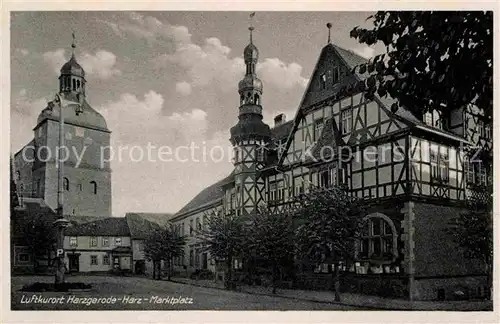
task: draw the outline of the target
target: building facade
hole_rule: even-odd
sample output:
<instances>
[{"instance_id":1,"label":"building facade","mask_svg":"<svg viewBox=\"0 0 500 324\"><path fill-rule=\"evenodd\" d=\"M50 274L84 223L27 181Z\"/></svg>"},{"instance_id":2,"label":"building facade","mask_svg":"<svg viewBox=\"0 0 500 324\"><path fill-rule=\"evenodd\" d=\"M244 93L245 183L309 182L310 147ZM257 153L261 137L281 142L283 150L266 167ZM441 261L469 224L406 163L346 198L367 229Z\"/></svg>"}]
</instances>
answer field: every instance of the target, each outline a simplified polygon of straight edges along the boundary
<instances>
[{"instance_id":1,"label":"building facade","mask_svg":"<svg viewBox=\"0 0 500 324\"><path fill-rule=\"evenodd\" d=\"M58 174L57 161L58 154L65 158L63 181L64 200L63 202L65 215L111 217L111 172L109 160L110 131L103 116L91 107L87 100L85 72L76 59L74 52L75 45L73 43L73 53L69 61L62 66L60 71L58 92L64 100L71 103L63 108L64 124L64 151L59 149L59 123L60 109L51 101L40 113L33 129L34 138L18 152L14 156L15 179L18 193L20 197L42 198L48 206L55 210L57 206Z\"/></svg>"},{"instance_id":2,"label":"building facade","mask_svg":"<svg viewBox=\"0 0 500 324\"><path fill-rule=\"evenodd\" d=\"M254 212L259 205L266 205L279 211L290 207L298 195L312 189L343 185L349 193L364 200L368 208L363 235L357 245L356 262L342 268L347 290L371 294L380 294L417 299L448 299L460 291L472 297L484 295L486 279L485 267L480 261L467 259L446 231L452 219L462 212L472 185L490 181L482 164L468 161L466 150L492 144L491 125L482 124L479 117L483 113L478 107L455 108L449 116L440 116L436 111L417 116L405 107L392 111L393 99L376 95L368 100L360 84L367 77L355 72L354 68L368 60L329 42L322 49L294 119L287 122L282 115L276 116L274 128L262 123L262 100L263 86L255 71L259 52L253 42L251 29L250 43L244 50L246 73L239 85L240 102L238 122L231 130L231 142L234 147L234 170L229 176L204 190L175 215L173 222L179 226L182 233L198 225L196 221L211 212L235 213L243 216ZM321 286L325 277L320 274L330 268L319 263L316 268L297 275L299 284L308 287ZM196 238L192 238L186 247L186 253L197 261ZM191 257L178 265L196 269L204 267L204 263L191 262Z\"/></svg>"}]
</instances>

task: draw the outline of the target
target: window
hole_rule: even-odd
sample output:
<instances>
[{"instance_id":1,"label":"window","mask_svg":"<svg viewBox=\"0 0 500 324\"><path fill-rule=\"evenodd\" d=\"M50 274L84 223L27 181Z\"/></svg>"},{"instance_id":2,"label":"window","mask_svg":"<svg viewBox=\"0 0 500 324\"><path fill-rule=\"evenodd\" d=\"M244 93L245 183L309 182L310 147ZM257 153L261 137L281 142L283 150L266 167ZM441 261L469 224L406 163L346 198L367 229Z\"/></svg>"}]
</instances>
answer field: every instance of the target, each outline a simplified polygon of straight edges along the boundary
<instances>
[{"instance_id":1,"label":"window","mask_svg":"<svg viewBox=\"0 0 500 324\"><path fill-rule=\"evenodd\" d=\"M344 135L349 133L352 129L352 121L353 123L352 116L352 110L353 109L349 108L344 110L341 112L341 134Z\"/></svg>"},{"instance_id":2,"label":"window","mask_svg":"<svg viewBox=\"0 0 500 324\"><path fill-rule=\"evenodd\" d=\"M340 168L337 169L337 184L341 185L343 184L347 184L347 182L346 169L340 167Z\"/></svg>"},{"instance_id":3,"label":"window","mask_svg":"<svg viewBox=\"0 0 500 324\"><path fill-rule=\"evenodd\" d=\"M94 194L97 194L97 185L95 181L92 181L90 182L92 191Z\"/></svg>"},{"instance_id":4,"label":"window","mask_svg":"<svg viewBox=\"0 0 500 324\"><path fill-rule=\"evenodd\" d=\"M339 69L338 67L334 67L332 73L332 78L333 84L335 84L339 82Z\"/></svg>"},{"instance_id":5,"label":"window","mask_svg":"<svg viewBox=\"0 0 500 324\"><path fill-rule=\"evenodd\" d=\"M190 223L190 228L189 232L192 237L193 234L193 229L194 229L193 225L193 221L191 218Z\"/></svg>"},{"instance_id":6,"label":"window","mask_svg":"<svg viewBox=\"0 0 500 324\"><path fill-rule=\"evenodd\" d=\"M467 183L469 184L486 185L487 183L487 174L486 169L483 164L479 162L473 163L475 162L466 162L465 166L466 168L466 175Z\"/></svg>"},{"instance_id":7,"label":"window","mask_svg":"<svg viewBox=\"0 0 500 324\"><path fill-rule=\"evenodd\" d=\"M442 129L446 128L446 122L444 118L442 117L440 112L436 110L432 110L425 113L424 112L423 119L424 123L428 125L429 126L437 128Z\"/></svg>"},{"instance_id":8,"label":"window","mask_svg":"<svg viewBox=\"0 0 500 324\"><path fill-rule=\"evenodd\" d=\"M319 173L319 179L320 187L325 188L327 188L331 186L330 175L329 170L324 170Z\"/></svg>"},{"instance_id":9,"label":"window","mask_svg":"<svg viewBox=\"0 0 500 324\"><path fill-rule=\"evenodd\" d=\"M448 153L443 151L439 152L431 149L430 155L431 171L431 182L443 182L447 183L449 180L449 168Z\"/></svg>"},{"instance_id":10,"label":"window","mask_svg":"<svg viewBox=\"0 0 500 324\"><path fill-rule=\"evenodd\" d=\"M280 201L284 200L285 196L285 190L283 182L280 182L278 185L277 196L277 200Z\"/></svg>"},{"instance_id":11,"label":"window","mask_svg":"<svg viewBox=\"0 0 500 324\"><path fill-rule=\"evenodd\" d=\"M65 191L69 191L69 179L65 177L64 176L63 183L63 187Z\"/></svg>"},{"instance_id":12,"label":"window","mask_svg":"<svg viewBox=\"0 0 500 324\"><path fill-rule=\"evenodd\" d=\"M304 189L303 180L301 177L298 177L294 178L294 196L298 196L304 192Z\"/></svg>"},{"instance_id":13,"label":"window","mask_svg":"<svg viewBox=\"0 0 500 324\"><path fill-rule=\"evenodd\" d=\"M115 237L115 244L116 246L120 246L122 244L122 240L121 237L117 237L116 239Z\"/></svg>"},{"instance_id":14,"label":"window","mask_svg":"<svg viewBox=\"0 0 500 324\"><path fill-rule=\"evenodd\" d=\"M362 231L358 252L359 259L373 259L391 261L394 257L394 234L391 225L385 218L375 216L367 219Z\"/></svg>"},{"instance_id":15,"label":"window","mask_svg":"<svg viewBox=\"0 0 500 324\"><path fill-rule=\"evenodd\" d=\"M110 263L110 258L108 254L104 255L103 256L103 265L109 265Z\"/></svg>"},{"instance_id":16,"label":"window","mask_svg":"<svg viewBox=\"0 0 500 324\"><path fill-rule=\"evenodd\" d=\"M274 201L277 199L277 189L275 181L274 183L270 183L269 197L269 201L273 202Z\"/></svg>"},{"instance_id":17,"label":"window","mask_svg":"<svg viewBox=\"0 0 500 324\"><path fill-rule=\"evenodd\" d=\"M107 237L102 237L102 246L104 247L108 247L109 245L109 238Z\"/></svg>"},{"instance_id":18,"label":"window","mask_svg":"<svg viewBox=\"0 0 500 324\"><path fill-rule=\"evenodd\" d=\"M30 260L30 255L27 253L19 253L18 256L18 262L25 263L29 262Z\"/></svg>"},{"instance_id":19,"label":"window","mask_svg":"<svg viewBox=\"0 0 500 324\"><path fill-rule=\"evenodd\" d=\"M192 250L190 250L190 256L189 265L192 266L194 265L194 251Z\"/></svg>"},{"instance_id":20,"label":"window","mask_svg":"<svg viewBox=\"0 0 500 324\"><path fill-rule=\"evenodd\" d=\"M183 221L180 225L180 230L181 236L184 236L185 232L184 234L184 225Z\"/></svg>"},{"instance_id":21,"label":"window","mask_svg":"<svg viewBox=\"0 0 500 324\"><path fill-rule=\"evenodd\" d=\"M314 139L315 141L319 140L324 124L324 120L323 118L319 118L314 121Z\"/></svg>"},{"instance_id":22,"label":"window","mask_svg":"<svg viewBox=\"0 0 500 324\"><path fill-rule=\"evenodd\" d=\"M97 255L91 255L91 265L98 265Z\"/></svg>"},{"instance_id":23,"label":"window","mask_svg":"<svg viewBox=\"0 0 500 324\"><path fill-rule=\"evenodd\" d=\"M97 237L90 237L90 246L92 247L96 247L97 245Z\"/></svg>"},{"instance_id":24,"label":"window","mask_svg":"<svg viewBox=\"0 0 500 324\"><path fill-rule=\"evenodd\" d=\"M70 237L70 246L72 247L76 247L78 246L77 237Z\"/></svg>"},{"instance_id":25,"label":"window","mask_svg":"<svg viewBox=\"0 0 500 324\"><path fill-rule=\"evenodd\" d=\"M320 75L320 88L321 90L325 90L326 88L327 83L327 79L326 74L325 75L324 73Z\"/></svg>"},{"instance_id":26,"label":"window","mask_svg":"<svg viewBox=\"0 0 500 324\"><path fill-rule=\"evenodd\" d=\"M256 152L256 158L257 162L263 162L264 160L264 147L257 147Z\"/></svg>"},{"instance_id":27,"label":"window","mask_svg":"<svg viewBox=\"0 0 500 324\"><path fill-rule=\"evenodd\" d=\"M485 124L484 131L484 137L489 140L492 139L492 129L491 124L487 124L486 126Z\"/></svg>"},{"instance_id":28,"label":"window","mask_svg":"<svg viewBox=\"0 0 500 324\"><path fill-rule=\"evenodd\" d=\"M201 230L201 226L200 219L198 218L196 218L196 228L198 231Z\"/></svg>"},{"instance_id":29,"label":"window","mask_svg":"<svg viewBox=\"0 0 500 324\"><path fill-rule=\"evenodd\" d=\"M200 255L199 253L195 253L195 267L198 268L199 268L200 264Z\"/></svg>"}]
</instances>

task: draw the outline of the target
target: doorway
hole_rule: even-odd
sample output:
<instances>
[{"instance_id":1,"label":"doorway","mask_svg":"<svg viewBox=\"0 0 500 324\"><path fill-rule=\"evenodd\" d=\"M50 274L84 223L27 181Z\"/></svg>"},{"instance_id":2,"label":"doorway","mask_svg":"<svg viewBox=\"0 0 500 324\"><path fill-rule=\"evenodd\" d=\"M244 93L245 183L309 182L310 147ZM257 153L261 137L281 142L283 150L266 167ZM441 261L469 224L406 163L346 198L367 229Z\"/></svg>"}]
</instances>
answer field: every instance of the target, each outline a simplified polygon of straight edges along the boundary
<instances>
[{"instance_id":1,"label":"doorway","mask_svg":"<svg viewBox=\"0 0 500 324\"><path fill-rule=\"evenodd\" d=\"M70 273L73 272L79 272L79 258L80 254L68 254L69 264L69 265L68 269Z\"/></svg>"},{"instance_id":2,"label":"doorway","mask_svg":"<svg viewBox=\"0 0 500 324\"><path fill-rule=\"evenodd\" d=\"M202 269L207 269L208 267L208 257L207 253L203 253L202 256Z\"/></svg>"}]
</instances>

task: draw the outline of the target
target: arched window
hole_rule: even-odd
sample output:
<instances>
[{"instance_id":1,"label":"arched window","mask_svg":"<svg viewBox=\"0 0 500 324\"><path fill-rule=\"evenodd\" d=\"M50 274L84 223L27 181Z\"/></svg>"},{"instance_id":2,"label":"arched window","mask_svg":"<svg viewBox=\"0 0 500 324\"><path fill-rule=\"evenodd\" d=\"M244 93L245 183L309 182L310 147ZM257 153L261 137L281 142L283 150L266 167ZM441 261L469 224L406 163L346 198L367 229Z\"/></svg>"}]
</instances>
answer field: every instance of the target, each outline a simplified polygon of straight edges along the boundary
<instances>
[{"instance_id":1,"label":"arched window","mask_svg":"<svg viewBox=\"0 0 500 324\"><path fill-rule=\"evenodd\" d=\"M91 184L92 192L95 194L97 194L97 185L95 181L91 181L90 184Z\"/></svg>"},{"instance_id":2,"label":"arched window","mask_svg":"<svg viewBox=\"0 0 500 324\"><path fill-rule=\"evenodd\" d=\"M259 95L257 94L255 94L254 99L255 104L257 105L261 104L259 102Z\"/></svg>"},{"instance_id":3,"label":"arched window","mask_svg":"<svg viewBox=\"0 0 500 324\"><path fill-rule=\"evenodd\" d=\"M391 219L385 215L380 213L374 213L365 217L365 224L364 224L359 243L358 254L358 259L363 260L373 260L393 262L397 255L397 235L395 226Z\"/></svg>"},{"instance_id":4,"label":"arched window","mask_svg":"<svg viewBox=\"0 0 500 324\"><path fill-rule=\"evenodd\" d=\"M69 179L65 177L63 180L63 187L65 191L69 191Z\"/></svg>"},{"instance_id":5,"label":"arched window","mask_svg":"<svg viewBox=\"0 0 500 324\"><path fill-rule=\"evenodd\" d=\"M72 82L73 84L73 90L76 90L76 80L75 79L71 80L74 82Z\"/></svg>"},{"instance_id":6,"label":"arched window","mask_svg":"<svg viewBox=\"0 0 500 324\"><path fill-rule=\"evenodd\" d=\"M77 86L77 90L80 89L80 80L77 80L76 82Z\"/></svg>"}]
</instances>

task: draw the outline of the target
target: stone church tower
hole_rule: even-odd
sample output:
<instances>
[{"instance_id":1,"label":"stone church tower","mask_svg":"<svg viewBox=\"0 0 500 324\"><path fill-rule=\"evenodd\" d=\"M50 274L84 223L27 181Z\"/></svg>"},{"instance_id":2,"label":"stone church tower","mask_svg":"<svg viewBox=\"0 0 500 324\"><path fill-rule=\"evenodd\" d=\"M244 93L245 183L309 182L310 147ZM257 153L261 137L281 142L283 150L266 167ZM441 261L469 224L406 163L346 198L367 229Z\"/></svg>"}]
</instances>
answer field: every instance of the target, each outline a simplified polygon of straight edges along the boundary
<instances>
[{"instance_id":1,"label":"stone church tower","mask_svg":"<svg viewBox=\"0 0 500 324\"><path fill-rule=\"evenodd\" d=\"M70 60L63 65L60 71L59 82L59 92L62 98L69 101L82 103L81 107L75 104L63 107L64 120L65 152L60 154L70 154L64 165L63 183L64 214L68 216L88 216L111 217L111 169L108 161L110 140L110 131L103 116L91 107L86 99L86 85L85 72L76 59L74 51L76 43L72 43L73 52ZM38 115L37 124L34 128L34 139L32 143L34 150L30 178L27 173L26 167L20 169L26 173L21 177L21 182L32 182L27 186L32 188L31 197L43 198L47 205L56 210L57 206L58 174L56 153L59 142L59 108L50 101L47 107ZM20 161L22 154L17 153L16 158L16 164L25 165L25 161Z\"/></svg>"},{"instance_id":2,"label":"stone church tower","mask_svg":"<svg viewBox=\"0 0 500 324\"><path fill-rule=\"evenodd\" d=\"M258 60L259 52L257 48L253 43L252 34L254 28L250 26L250 43L244 48L244 61L246 65L246 73L243 79L239 83L240 106L239 109L238 123L230 129L231 137L230 139L235 151L234 160L234 169L236 204L236 215L247 215L253 213L259 205L265 201L264 197L265 183L260 171L263 167L265 163L266 153L266 149L271 140L271 132L269 126L262 121L263 117L262 112L262 99L263 86L262 81L256 76L256 67Z\"/></svg>"}]
</instances>

